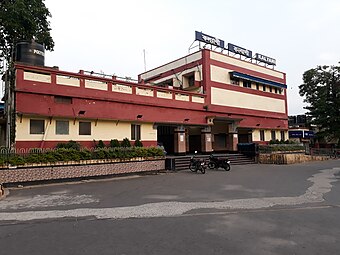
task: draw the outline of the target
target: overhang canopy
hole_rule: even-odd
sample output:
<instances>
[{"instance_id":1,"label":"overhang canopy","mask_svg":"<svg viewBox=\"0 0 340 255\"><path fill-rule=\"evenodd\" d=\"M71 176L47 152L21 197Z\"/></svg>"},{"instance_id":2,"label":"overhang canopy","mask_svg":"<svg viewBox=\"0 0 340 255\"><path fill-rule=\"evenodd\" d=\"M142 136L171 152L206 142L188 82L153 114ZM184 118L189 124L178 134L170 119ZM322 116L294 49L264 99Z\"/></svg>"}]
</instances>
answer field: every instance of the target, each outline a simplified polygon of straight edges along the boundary
<instances>
[{"instance_id":1,"label":"overhang canopy","mask_svg":"<svg viewBox=\"0 0 340 255\"><path fill-rule=\"evenodd\" d=\"M255 82L263 84L286 89L288 87L285 84L272 81L261 78L246 74L234 71L229 73L232 75L230 76L237 78L238 78Z\"/></svg>"}]
</instances>

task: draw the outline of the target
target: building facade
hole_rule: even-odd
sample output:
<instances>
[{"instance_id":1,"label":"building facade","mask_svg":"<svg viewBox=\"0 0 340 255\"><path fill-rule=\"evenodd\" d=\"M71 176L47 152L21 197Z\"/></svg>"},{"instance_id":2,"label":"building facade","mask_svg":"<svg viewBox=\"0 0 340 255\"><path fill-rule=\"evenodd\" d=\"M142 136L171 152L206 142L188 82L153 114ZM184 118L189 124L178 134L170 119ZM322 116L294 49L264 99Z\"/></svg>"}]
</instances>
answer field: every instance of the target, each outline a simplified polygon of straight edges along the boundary
<instances>
[{"instance_id":1,"label":"building facade","mask_svg":"<svg viewBox=\"0 0 340 255\"><path fill-rule=\"evenodd\" d=\"M13 118L7 124L7 140L17 148L50 148L61 142L76 141L87 147L94 147L94 141L101 140L108 144L111 139L123 140L125 137L132 141L139 140L146 146L163 145L168 153L183 154L194 151L208 152L215 151L237 151L237 143L265 143L271 140L287 140L288 136L286 77L284 73L253 63L207 49L202 49L194 53L139 75L138 82L133 82L113 76L97 75L82 71L75 73L61 71L56 68L41 67L18 63L15 66L15 88L6 99L8 118Z\"/></svg>"}]
</instances>

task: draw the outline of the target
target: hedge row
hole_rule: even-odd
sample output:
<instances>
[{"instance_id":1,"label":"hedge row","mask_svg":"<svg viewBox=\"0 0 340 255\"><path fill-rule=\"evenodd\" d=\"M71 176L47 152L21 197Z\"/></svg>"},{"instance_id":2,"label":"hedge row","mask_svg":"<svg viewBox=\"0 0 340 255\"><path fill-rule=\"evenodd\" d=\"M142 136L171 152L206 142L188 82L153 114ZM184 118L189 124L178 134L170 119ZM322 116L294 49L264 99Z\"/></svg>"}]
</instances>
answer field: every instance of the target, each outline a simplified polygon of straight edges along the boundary
<instances>
[{"instance_id":1,"label":"hedge row","mask_svg":"<svg viewBox=\"0 0 340 255\"><path fill-rule=\"evenodd\" d=\"M269 152L286 151L294 151L305 150L305 148L303 145L297 144L279 144L275 145L260 145L259 148L259 152L265 153Z\"/></svg>"},{"instance_id":2,"label":"hedge row","mask_svg":"<svg viewBox=\"0 0 340 255\"><path fill-rule=\"evenodd\" d=\"M109 159L121 159L121 160L134 158L137 157L151 157L164 156L164 153L162 149L157 147L134 147L124 148L120 147L118 148L98 148L92 151L85 149L79 150L73 149L69 149L61 148L41 153L37 150L31 150L31 152L26 154L15 154L11 153L5 154L0 155L0 165L5 165L9 164L15 166L27 164L38 163L53 163L57 162L78 161L82 160Z\"/></svg>"}]
</instances>

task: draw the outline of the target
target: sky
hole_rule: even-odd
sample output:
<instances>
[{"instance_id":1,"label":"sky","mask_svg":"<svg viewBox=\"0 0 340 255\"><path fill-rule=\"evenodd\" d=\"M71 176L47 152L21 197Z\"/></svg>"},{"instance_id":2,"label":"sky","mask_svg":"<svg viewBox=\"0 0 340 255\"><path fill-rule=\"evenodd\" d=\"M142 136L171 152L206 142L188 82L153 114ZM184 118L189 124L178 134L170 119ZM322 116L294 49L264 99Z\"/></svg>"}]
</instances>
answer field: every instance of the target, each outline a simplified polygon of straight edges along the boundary
<instances>
[{"instance_id":1,"label":"sky","mask_svg":"<svg viewBox=\"0 0 340 255\"><path fill-rule=\"evenodd\" d=\"M45 0L46 5L53 17L49 19L52 27L51 34L55 42L55 48L53 52L46 52L45 65L50 66L59 66L60 70L75 72L82 70L108 74L114 74L121 77L131 77L137 79L138 74L144 72L144 49L145 53L146 66L148 70L184 56L188 54L188 48L194 42L195 31L199 31L245 48L276 59L276 69L287 74L288 115L303 114L305 104L299 94L298 86L303 83L302 76L304 72L319 65L337 65L340 60L340 0L287 0L283 1L265 0L157 0L119 0L72 0Z\"/></svg>"}]
</instances>

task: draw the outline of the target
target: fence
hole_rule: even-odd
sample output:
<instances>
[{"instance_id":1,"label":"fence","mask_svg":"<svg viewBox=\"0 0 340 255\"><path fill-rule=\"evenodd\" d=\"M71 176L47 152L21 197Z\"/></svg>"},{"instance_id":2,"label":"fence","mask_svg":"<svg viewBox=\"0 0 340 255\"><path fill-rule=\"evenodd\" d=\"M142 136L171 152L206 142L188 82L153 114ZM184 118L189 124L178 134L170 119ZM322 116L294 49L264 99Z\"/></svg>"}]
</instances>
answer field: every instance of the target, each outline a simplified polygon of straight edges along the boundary
<instances>
[{"instance_id":1,"label":"fence","mask_svg":"<svg viewBox=\"0 0 340 255\"><path fill-rule=\"evenodd\" d=\"M310 155L314 156L312 155L318 156L316 155L324 156L328 156L332 158L340 158L340 149L324 148L311 148L310 151Z\"/></svg>"}]
</instances>

